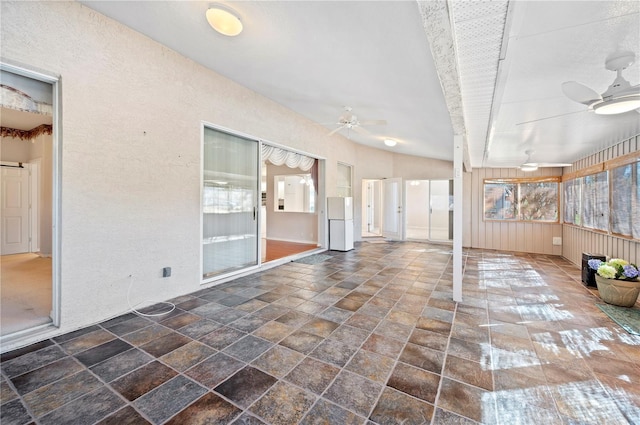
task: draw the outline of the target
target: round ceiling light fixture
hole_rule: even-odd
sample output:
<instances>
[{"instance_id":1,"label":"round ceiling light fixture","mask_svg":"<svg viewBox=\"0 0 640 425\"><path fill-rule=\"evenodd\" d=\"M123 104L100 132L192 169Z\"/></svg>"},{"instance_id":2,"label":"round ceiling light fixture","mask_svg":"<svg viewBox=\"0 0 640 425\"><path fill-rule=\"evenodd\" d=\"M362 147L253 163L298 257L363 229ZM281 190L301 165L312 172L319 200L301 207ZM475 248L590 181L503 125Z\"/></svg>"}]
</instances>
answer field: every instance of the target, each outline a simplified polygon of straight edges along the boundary
<instances>
[{"instance_id":1,"label":"round ceiling light fixture","mask_svg":"<svg viewBox=\"0 0 640 425\"><path fill-rule=\"evenodd\" d=\"M640 108L640 95L630 95L607 101L600 102L593 105L594 112L597 114L606 115L613 115L628 112Z\"/></svg>"},{"instance_id":2,"label":"round ceiling light fixture","mask_svg":"<svg viewBox=\"0 0 640 425\"><path fill-rule=\"evenodd\" d=\"M390 139L385 139L384 142L385 145L391 147L395 146L398 143L394 140Z\"/></svg>"},{"instance_id":3,"label":"round ceiling light fixture","mask_svg":"<svg viewBox=\"0 0 640 425\"><path fill-rule=\"evenodd\" d=\"M213 29L222 34L228 36L236 36L242 32L243 28L243 24L235 11L229 7L218 4L211 4L206 12L206 18L209 24Z\"/></svg>"}]
</instances>

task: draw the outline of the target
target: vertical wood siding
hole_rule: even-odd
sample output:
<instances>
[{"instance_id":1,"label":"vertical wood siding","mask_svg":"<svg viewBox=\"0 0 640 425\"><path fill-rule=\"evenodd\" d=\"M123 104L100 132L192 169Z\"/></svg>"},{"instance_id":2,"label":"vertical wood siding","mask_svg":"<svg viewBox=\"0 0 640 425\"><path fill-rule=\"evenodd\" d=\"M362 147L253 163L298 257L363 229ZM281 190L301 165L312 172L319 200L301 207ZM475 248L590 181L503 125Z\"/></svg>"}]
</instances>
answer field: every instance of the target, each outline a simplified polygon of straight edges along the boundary
<instances>
[{"instance_id":1,"label":"vertical wood siding","mask_svg":"<svg viewBox=\"0 0 640 425\"><path fill-rule=\"evenodd\" d=\"M471 229L466 233L470 234L471 247L509 251L537 253L555 255L562 255L562 246L552 246L553 237L563 237L562 225L558 223L513 222L487 221L483 220L484 210L483 180L490 178L515 178L561 176L562 168L542 168L534 172L526 173L514 168L479 168L472 171L470 187L466 188L465 199L469 201L471 209Z\"/></svg>"}]
</instances>

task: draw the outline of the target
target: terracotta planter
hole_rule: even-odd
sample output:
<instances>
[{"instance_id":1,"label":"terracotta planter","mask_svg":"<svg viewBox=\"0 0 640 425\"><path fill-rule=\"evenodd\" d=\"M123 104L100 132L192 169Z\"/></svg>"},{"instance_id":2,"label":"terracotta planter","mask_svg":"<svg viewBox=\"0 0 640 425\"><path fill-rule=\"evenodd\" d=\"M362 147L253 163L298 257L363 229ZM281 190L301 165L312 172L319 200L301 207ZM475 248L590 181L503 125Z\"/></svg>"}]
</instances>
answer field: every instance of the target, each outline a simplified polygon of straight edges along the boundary
<instances>
[{"instance_id":1,"label":"terracotta planter","mask_svg":"<svg viewBox=\"0 0 640 425\"><path fill-rule=\"evenodd\" d=\"M609 304L625 307L632 307L635 303L640 292L640 281L636 280L617 280L604 278L596 274L595 278L599 294L603 301Z\"/></svg>"}]
</instances>

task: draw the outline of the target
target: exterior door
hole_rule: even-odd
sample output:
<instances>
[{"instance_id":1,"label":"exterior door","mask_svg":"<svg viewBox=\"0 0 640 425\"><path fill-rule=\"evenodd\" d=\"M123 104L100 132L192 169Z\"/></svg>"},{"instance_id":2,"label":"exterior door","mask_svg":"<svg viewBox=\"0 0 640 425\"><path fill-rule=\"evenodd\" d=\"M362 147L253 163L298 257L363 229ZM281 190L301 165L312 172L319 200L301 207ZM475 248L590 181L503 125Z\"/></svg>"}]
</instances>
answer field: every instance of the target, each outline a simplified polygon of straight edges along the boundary
<instances>
[{"instance_id":1,"label":"exterior door","mask_svg":"<svg viewBox=\"0 0 640 425\"><path fill-rule=\"evenodd\" d=\"M452 230L452 184L450 180L432 180L430 183L430 204L429 227L429 239L436 241L448 241L453 239Z\"/></svg>"},{"instance_id":2,"label":"exterior door","mask_svg":"<svg viewBox=\"0 0 640 425\"><path fill-rule=\"evenodd\" d=\"M390 178L382 181L383 213L383 224L382 235L386 238L397 240L402 240L403 236L403 203L402 178Z\"/></svg>"},{"instance_id":3,"label":"exterior door","mask_svg":"<svg viewBox=\"0 0 640 425\"><path fill-rule=\"evenodd\" d=\"M410 181L405 181L404 190L405 190L404 201L405 238L415 240L429 240L429 180L412 180Z\"/></svg>"},{"instance_id":4,"label":"exterior door","mask_svg":"<svg viewBox=\"0 0 640 425\"><path fill-rule=\"evenodd\" d=\"M203 185L202 189L203 227L202 253L203 279L207 279L258 265L258 245L259 241L258 228L258 193L260 178L258 142L210 128L205 127L203 142Z\"/></svg>"},{"instance_id":5,"label":"exterior door","mask_svg":"<svg viewBox=\"0 0 640 425\"><path fill-rule=\"evenodd\" d=\"M1 255L5 255L29 252L29 174L27 168L7 167L3 166L1 174L2 176L1 211L2 217L1 219L2 225Z\"/></svg>"}]
</instances>

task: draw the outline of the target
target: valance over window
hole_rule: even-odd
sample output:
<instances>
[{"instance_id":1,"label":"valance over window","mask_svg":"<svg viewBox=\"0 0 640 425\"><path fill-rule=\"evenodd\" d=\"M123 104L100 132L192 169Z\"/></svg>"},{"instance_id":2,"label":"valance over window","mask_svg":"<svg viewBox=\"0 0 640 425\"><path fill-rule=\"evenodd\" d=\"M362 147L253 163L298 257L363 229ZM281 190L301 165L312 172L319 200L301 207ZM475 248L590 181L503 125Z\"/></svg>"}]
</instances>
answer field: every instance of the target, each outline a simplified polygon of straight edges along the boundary
<instances>
[{"instance_id":1,"label":"valance over window","mask_svg":"<svg viewBox=\"0 0 640 425\"><path fill-rule=\"evenodd\" d=\"M304 171L307 171L311 169L315 163L315 159L301 154L292 152L287 150L263 144L262 147L262 154L263 160L268 161L277 166L285 165L290 168L298 168Z\"/></svg>"}]
</instances>

